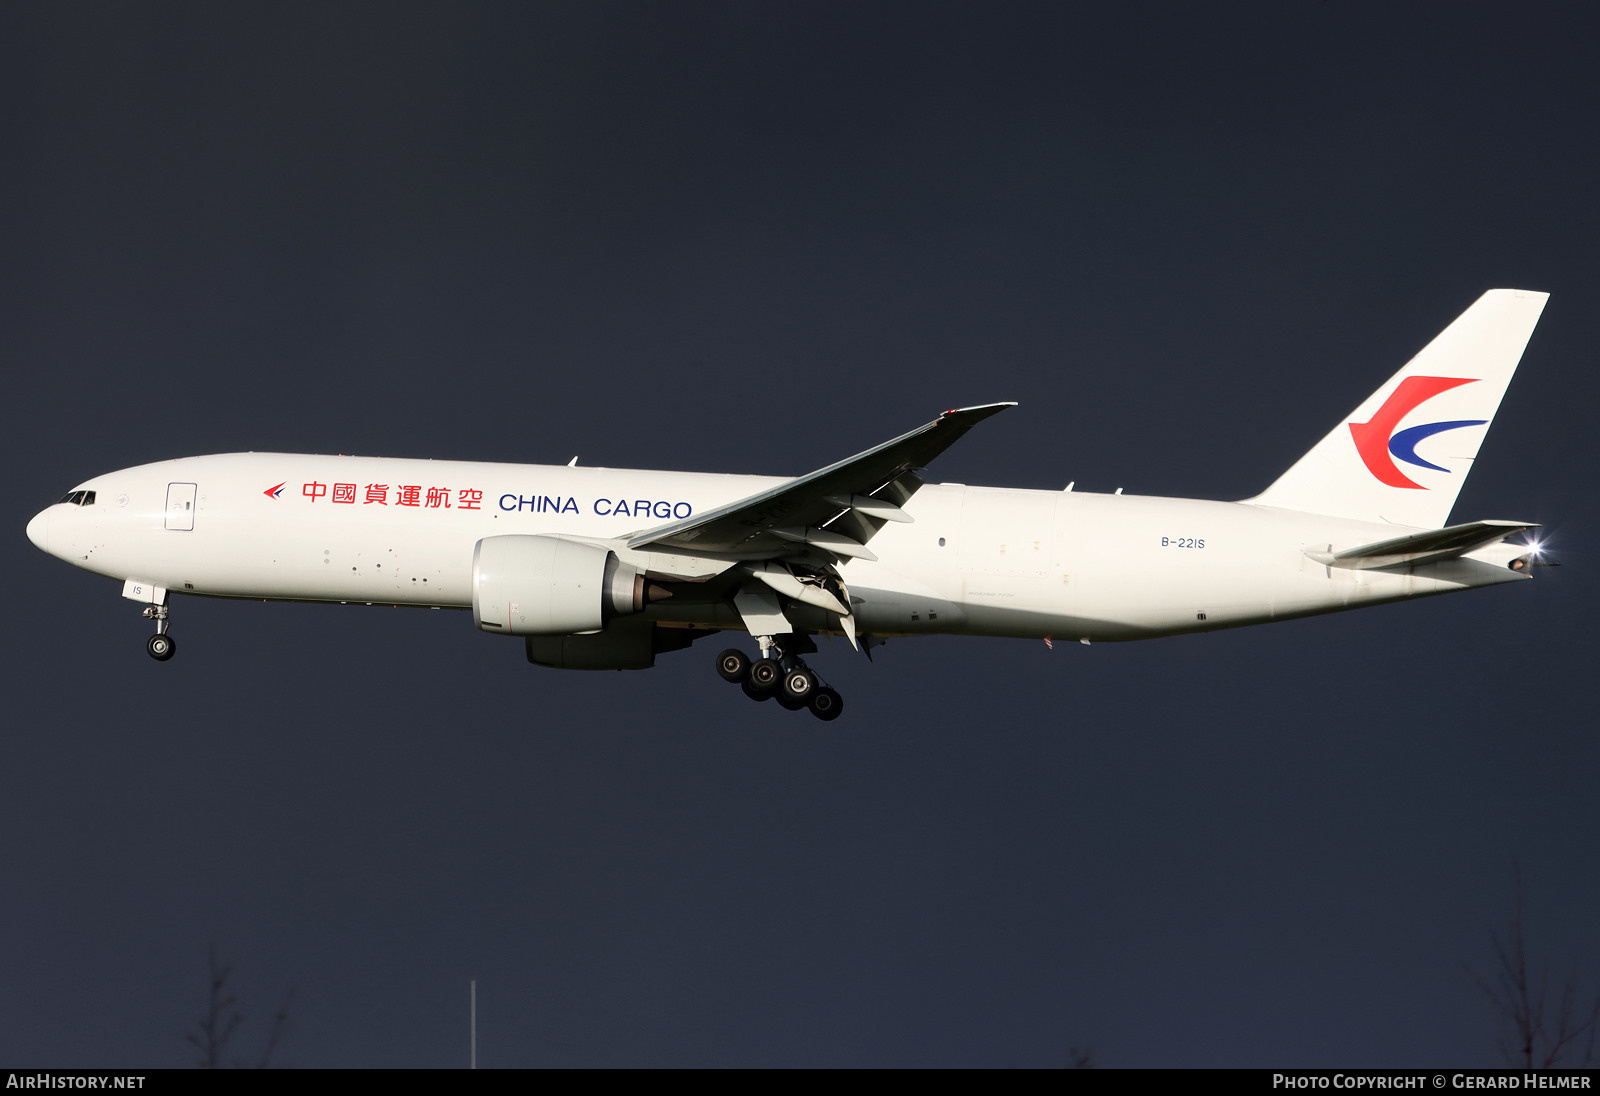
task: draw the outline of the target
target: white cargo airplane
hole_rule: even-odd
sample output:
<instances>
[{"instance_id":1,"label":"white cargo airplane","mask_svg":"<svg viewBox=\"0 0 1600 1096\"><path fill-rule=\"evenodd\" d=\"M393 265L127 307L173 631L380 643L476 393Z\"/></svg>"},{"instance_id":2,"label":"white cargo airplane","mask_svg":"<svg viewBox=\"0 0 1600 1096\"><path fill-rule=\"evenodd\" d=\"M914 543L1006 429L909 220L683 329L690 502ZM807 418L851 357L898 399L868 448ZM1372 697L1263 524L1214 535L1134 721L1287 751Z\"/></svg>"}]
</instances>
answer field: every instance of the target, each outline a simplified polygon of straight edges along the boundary
<instances>
[{"instance_id":1,"label":"white cargo airplane","mask_svg":"<svg viewBox=\"0 0 1600 1096\"><path fill-rule=\"evenodd\" d=\"M755 662L735 648L718 656L718 673L753 697L835 719L843 703L805 664L816 634L839 634L869 646L885 637L943 633L1088 641L1140 639L1274 621L1525 579L1537 558L1536 544L1504 542L1534 524L1497 519L1446 526L1449 513L1548 297L1543 293L1494 289L1480 299L1259 496L1236 502L925 484L917 472L970 428L1011 403L952 410L914 431L796 479L766 477L401 459L245 453L168 460L93 477L32 519L26 533L42 551L115 580L155 623L149 655L169 659L168 594L466 609L483 632L523 637L531 663L571 669L637 669L718 630L748 632L760 650Z\"/></svg>"}]
</instances>

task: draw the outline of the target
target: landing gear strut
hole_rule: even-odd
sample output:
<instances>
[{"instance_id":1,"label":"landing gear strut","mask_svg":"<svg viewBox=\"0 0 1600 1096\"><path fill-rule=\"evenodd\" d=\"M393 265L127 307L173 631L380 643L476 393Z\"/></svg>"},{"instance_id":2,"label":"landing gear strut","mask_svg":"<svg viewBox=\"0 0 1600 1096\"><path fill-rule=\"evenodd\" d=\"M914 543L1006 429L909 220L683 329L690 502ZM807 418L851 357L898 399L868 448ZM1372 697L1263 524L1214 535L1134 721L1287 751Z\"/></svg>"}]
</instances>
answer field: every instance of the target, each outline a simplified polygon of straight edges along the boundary
<instances>
[{"instance_id":1,"label":"landing gear strut","mask_svg":"<svg viewBox=\"0 0 1600 1096\"><path fill-rule=\"evenodd\" d=\"M169 618L168 607L164 604L147 606L141 615L156 622L156 633L147 640L146 648L149 655L158 661L166 661L174 656L176 649L175 640L168 634Z\"/></svg>"},{"instance_id":2,"label":"landing gear strut","mask_svg":"<svg viewBox=\"0 0 1600 1096\"><path fill-rule=\"evenodd\" d=\"M745 695L756 701L776 699L782 707L791 710L807 708L820 720L830 721L842 714L843 702L838 692L822 684L813 670L797 655L786 654L769 635L756 638L761 647L761 657L754 661L737 649L724 650L717 658L717 673L726 681L739 684Z\"/></svg>"}]
</instances>

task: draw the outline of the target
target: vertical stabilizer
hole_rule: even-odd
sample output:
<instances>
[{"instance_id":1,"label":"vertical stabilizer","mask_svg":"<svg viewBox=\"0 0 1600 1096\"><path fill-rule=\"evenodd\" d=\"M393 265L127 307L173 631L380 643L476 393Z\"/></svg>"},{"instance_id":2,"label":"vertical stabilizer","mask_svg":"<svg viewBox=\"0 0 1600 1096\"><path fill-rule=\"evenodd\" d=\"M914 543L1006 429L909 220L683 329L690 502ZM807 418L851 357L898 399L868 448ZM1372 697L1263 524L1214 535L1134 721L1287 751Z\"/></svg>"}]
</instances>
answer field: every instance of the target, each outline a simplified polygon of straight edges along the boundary
<instances>
[{"instance_id":1,"label":"vertical stabilizer","mask_svg":"<svg viewBox=\"0 0 1600 1096\"><path fill-rule=\"evenodd\" d=\"M1382 521L1425 529L1444 526L1547 299L1543 292L1497 289L1483 295L1400 370L1251 503L1369 521Z\"/></svg>"}]
</instances>

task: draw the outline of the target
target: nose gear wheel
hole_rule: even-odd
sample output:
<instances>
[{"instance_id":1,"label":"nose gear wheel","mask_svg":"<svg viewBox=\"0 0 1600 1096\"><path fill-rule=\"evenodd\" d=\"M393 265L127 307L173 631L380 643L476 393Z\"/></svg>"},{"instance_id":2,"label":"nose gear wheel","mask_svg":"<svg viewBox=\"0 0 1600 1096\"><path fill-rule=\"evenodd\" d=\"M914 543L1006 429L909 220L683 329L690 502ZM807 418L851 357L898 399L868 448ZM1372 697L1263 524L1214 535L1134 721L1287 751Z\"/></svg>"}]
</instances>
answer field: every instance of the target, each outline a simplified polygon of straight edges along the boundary
<instances>
[{"instance_id":1,"label":"nose gear wheel","mask_svg":"<svg viewBox=\"0 0 1600 1096\"><path fill-rule=\"evenodd\" d=\"M169 618L168 607L164 604L147 606L142 612L143 617L155 621L156 633L148 639L146 645L147 653L155 660L164 662L172 658L176 651L175 640L168 634Z\"/></svg>"}]
</instances>

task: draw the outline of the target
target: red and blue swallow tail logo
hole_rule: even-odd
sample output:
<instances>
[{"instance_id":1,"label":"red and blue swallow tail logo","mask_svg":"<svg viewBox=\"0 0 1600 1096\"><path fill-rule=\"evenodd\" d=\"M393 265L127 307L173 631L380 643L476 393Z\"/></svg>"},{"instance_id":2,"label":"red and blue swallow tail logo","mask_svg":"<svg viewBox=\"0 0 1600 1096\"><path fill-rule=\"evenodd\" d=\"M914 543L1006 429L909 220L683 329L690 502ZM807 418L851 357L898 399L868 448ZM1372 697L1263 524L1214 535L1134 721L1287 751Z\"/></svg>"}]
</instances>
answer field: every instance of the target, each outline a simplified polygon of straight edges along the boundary
<instances>
[{"instance_id":1,"label":"red and blue swallow tail logo","mask_svg":"<svg viewBox=\"0 0 1600 1096\"><path fill-rule=\"evenodd\" d=\"M1396 427L1412 410L1433 397L1464 384L1475 383L1477 379L1421 376L1409 376L1401 382L1368 422L1348 424L1360 457L1373 476L1386 485L1397 488L1426 489L1406 476L1390 458L1395 458L1418 467L1445 472L1450 471L1420 457L1415 450L1418 443L1437 433L1469 426L1482 425L1488 420L1458 420L1421 424L1396 432Z\"/></svg>"},{"instance_id":2,"label":"red and blue swallow tail logo","mask_svg":"<svg viewBox=\"0 0 1600 1096\"><path fill-rule=\"evenodd\" d=\"M277 499L286 485L286 481L264 490L263 493L270 498Z\"/></svg>"}]
</instances>

